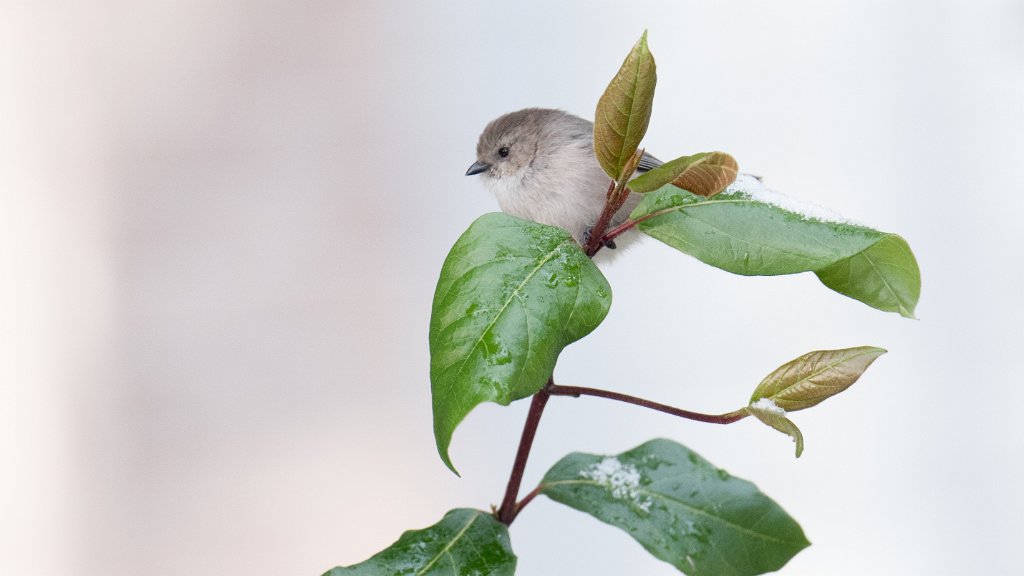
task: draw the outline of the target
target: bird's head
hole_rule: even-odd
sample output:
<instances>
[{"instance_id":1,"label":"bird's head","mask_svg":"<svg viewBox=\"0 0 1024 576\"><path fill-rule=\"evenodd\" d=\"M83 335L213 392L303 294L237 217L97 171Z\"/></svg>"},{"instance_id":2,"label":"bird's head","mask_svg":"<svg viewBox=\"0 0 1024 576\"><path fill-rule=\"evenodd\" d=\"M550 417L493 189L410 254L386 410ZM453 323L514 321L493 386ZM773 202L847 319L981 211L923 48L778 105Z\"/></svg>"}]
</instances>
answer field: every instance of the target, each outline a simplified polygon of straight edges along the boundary
<instances>
[{"instance_id":1,"label":"bird's head","mask_svg":"<svg viewBox=\"0 0 1024 576\"><path fill-rule=\"evenodd\" d=\"M521 179L535 163L539 146L554 117L566 114L557 110L530 108L506 114L489 123L481 134L477 146L477 159L467 170L466 175L474 175L479 174L486 179Z\"/></svg>"}]
</instances>

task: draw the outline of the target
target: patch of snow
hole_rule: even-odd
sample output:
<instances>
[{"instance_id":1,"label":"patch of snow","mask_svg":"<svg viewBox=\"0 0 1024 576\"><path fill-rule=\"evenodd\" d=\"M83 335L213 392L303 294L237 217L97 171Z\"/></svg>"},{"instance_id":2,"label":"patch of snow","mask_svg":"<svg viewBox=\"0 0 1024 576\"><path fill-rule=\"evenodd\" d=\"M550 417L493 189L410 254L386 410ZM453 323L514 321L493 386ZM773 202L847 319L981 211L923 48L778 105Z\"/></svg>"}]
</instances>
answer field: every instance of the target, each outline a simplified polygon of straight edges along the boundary
<instances>
[{"instance_id":1,"label":"patch of snow","mask_svg":"<svg viewBox=\"0 0 1024 576\"><path fill-rule=\"evenodd\" d=\"M809 220L859 226L866 226L863 224L846 218L826 208L784 194L768 188L757 177L747 174L740 174L732 184L726 188L725 192L739 193L755 201L764 203L801 216L805 219Z\"/></svg>"},{"instance_id":2,"label":"patch of snow","mask_svg":"<svg viewBox=\"0 0 1024 576\"><path fill-rule=\"evenodd\" d=\"M593 464L579 473L580 476L594 481L603 486L609 491L613 498L630 500L635 506L645 512L649 512L652 502L649 498L642 497L639 490L641 475L634 465L624 464L614 457L606 457L600 462Z\"/></svg>"},{"instance_id":3,"label":"patch of snow","mask_svg":"<svg viewBox=\"0 0 1024 576\"><path fill-rule=\"evenodd\" d=\"M786 414L785 410L777 405L771 398L764 397L751 404L751 407L782 416Z\"/></svg>"}]
</instances>

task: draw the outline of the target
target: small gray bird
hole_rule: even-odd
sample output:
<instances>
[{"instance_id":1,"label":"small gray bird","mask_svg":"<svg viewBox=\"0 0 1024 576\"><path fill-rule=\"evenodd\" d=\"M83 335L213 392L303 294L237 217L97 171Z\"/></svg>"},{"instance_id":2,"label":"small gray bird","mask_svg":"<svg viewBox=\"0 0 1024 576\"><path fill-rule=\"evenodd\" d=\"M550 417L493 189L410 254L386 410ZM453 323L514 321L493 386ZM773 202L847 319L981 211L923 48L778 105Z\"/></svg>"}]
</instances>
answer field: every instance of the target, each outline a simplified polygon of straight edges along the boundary
<instances>
[{"instance_id":1,"label":"small gray bird","mask_svg":"<svg viewBox=\"0 0 1024 576\"><path fill-rule=\"evenodd\" d=\"M588 240L590 228L595 224L604 207L610 180L596 160L593 143L593 123L560 110L529 108L504 115L487 124L477 143L477 161L470 166L465 175L481 175L486 186L496 197L503 213L566 229L582 246ZM624 205L612 218L609 228L623 223L640 199L639 195L631 194ZM656 158L645 154L638 171L645 171L662 164Z\"/></svg>"}]
</instances>

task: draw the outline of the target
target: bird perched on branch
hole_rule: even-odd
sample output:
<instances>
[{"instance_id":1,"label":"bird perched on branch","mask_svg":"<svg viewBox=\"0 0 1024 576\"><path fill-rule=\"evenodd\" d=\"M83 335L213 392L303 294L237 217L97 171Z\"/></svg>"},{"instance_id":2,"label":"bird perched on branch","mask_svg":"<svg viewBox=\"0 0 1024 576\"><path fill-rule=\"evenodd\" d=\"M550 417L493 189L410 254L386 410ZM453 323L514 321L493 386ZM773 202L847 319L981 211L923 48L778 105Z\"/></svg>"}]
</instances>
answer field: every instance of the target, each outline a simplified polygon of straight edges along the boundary
<instances>
[{"instance_id":1,"label":"bird perched on branch","mask_svg":"<svg viewBox=\"0 0 1024 576\"><path fill-rule=\"evenodd\" d=\"M503 213L566 229L582 246L588 242L590 230L602 212L611 180L601 167L595 157L593 141L593 124L589 121L557 109L530 108L503 115L487 124L477 143L477 158L465 175L480 175L485 185L496 197ZM624 222L640 200L640 196L633 193L611 219L609 229ZM655 157L645 154L639 165L638 172L649 170L662 164Z\"/></svg>"}]
</instances>

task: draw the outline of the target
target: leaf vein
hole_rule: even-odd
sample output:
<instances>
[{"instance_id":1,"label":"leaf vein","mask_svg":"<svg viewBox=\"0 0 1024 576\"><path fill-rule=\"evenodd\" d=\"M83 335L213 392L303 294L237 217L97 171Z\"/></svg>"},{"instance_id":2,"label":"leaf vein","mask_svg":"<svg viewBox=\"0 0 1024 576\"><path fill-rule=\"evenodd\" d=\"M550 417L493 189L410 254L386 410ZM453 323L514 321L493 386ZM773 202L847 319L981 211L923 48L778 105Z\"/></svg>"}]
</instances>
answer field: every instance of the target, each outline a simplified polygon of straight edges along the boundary
<instances>
[{"instance_id":1,"label":"leaf vein","mask_svg":"<svg viewBox=\"0 0 1024 576\"><path fill-rule=\"evenodd\" d=\"M440 552L436 555L422 568L416 572L416 576L421 576L427 572L438 560L442 556L449 553L449 551L454 545L465 533L469 528L479 517L481 513L475 513L469 520L453 538L453 539L446 544Z\"/></svg>"}]
</instances>

